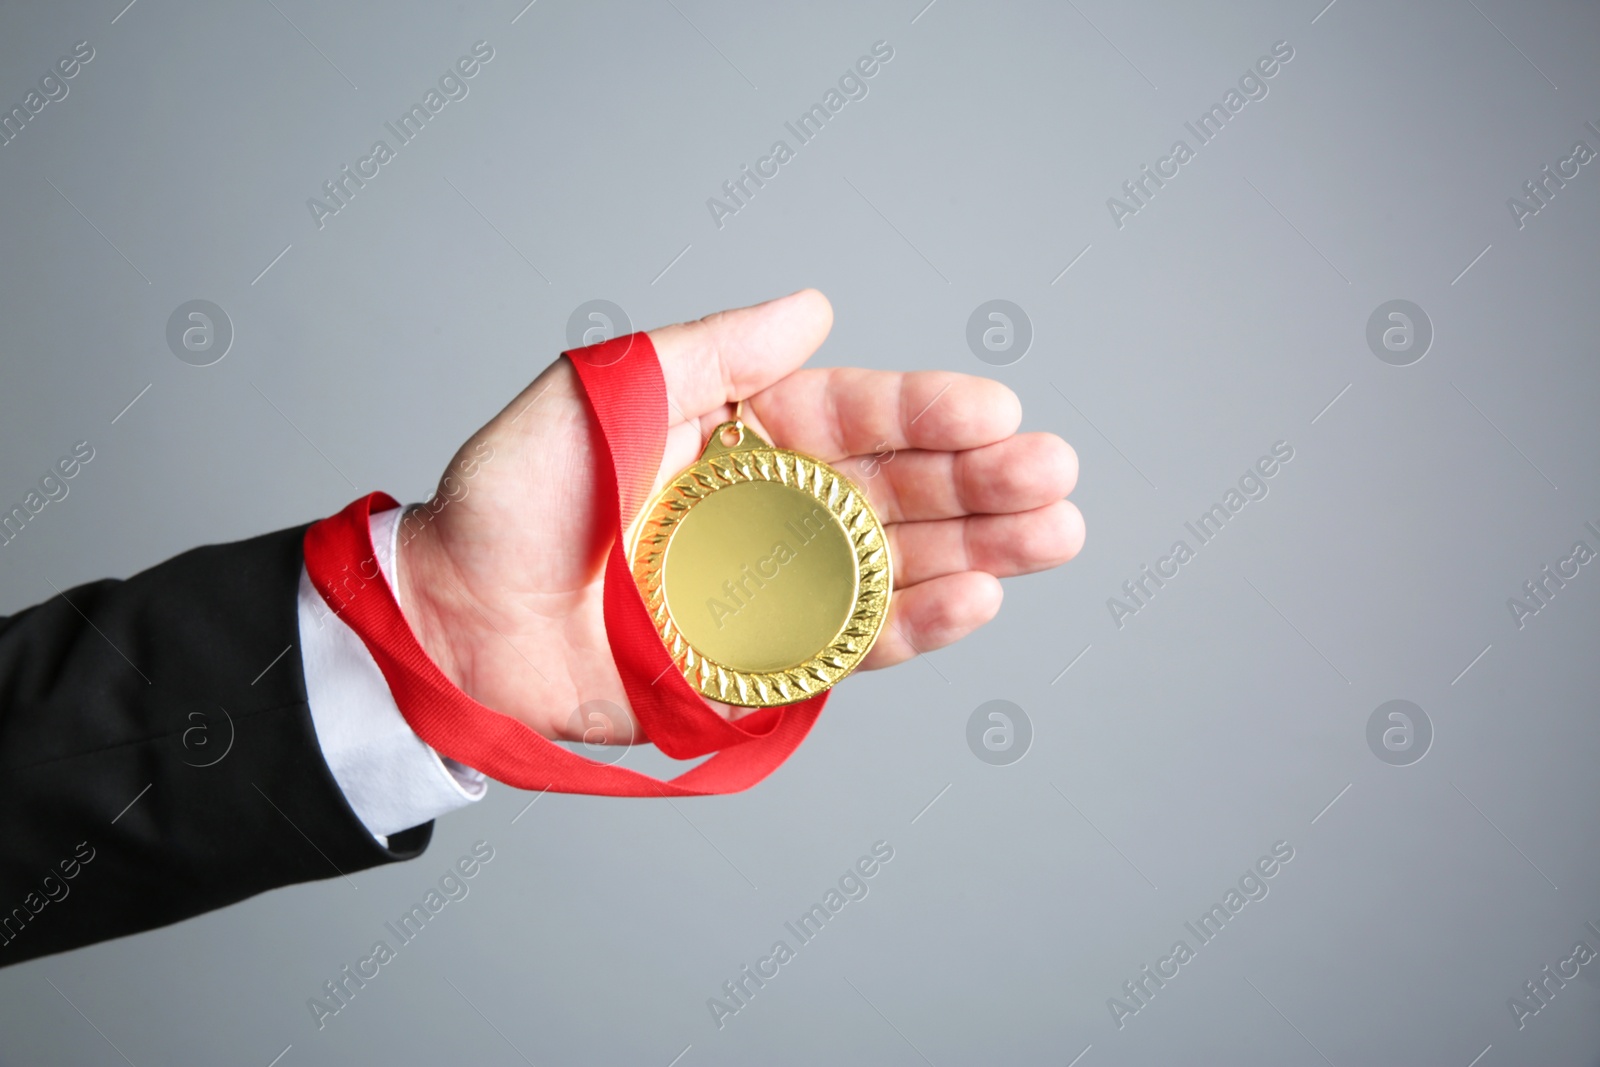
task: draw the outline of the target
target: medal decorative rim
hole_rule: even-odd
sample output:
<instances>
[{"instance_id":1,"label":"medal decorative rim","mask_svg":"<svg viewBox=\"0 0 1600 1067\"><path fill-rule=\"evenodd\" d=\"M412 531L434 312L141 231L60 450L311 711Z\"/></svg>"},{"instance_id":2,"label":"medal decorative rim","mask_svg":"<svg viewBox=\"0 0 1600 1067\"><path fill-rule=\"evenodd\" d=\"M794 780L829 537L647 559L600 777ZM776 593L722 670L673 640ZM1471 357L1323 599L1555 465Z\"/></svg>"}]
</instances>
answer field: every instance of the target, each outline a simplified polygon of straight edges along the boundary
<instances>
[{"instance_id":1,"label":"medal decorative rim","mask_svg":"<svg viewBox=\"0 0 1600 1067\"><path fill-rule=\"evenodd\" d=\"M792 704L822 693L854 671L872 648L886 622L893 585L892 562L884 528L862 491L845 475L822 460L768 444L738 420L714 429L700 459L679 473L641 510L629 553L630 568L658 634L680 674L702 696L728 704L757 708ZM717 491L751 481L771 482L804 492L825 508L853 548L856 568L855 601L843 626L830 642L799 665L776 671L742 671L713 660L690 645L672 618L663 591L663 564L674 529L699 502ZM722 443L727 432L737 432L741 439L732 446Z\"/></svg>"}]
</instances>

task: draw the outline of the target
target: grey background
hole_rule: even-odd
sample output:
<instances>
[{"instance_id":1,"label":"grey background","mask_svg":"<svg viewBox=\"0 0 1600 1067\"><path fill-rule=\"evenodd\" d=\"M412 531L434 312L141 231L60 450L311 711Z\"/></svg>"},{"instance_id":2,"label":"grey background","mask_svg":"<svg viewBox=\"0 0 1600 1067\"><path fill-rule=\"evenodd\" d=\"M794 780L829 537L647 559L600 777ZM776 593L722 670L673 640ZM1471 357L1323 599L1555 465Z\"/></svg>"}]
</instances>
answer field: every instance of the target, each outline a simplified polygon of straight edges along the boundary
<instances>
[{"instance_id":1,"label":"grey background","mask_svg":"<svg viewBox=\"0 0 1600 1067\"><path fill-rule=\"evenodd\" d=\"M992 373L1024 396L1027 428L1058 431L1078 447L1088 548L1063 570L1009 582L1001 618L962 645L842 685L806 747L750 794L672 804L492 791L481 806L444 818L421 861L269 894L174 927L0 971L0 1062L21 1064L204 1063L878 1063L1591 1064L1600 1058L1600 964L1592 964L1519 1032L1506 1001L1600 922L1594 651L1600 580L1591 565L1520 631L1505 602L1600 520L1594 298L1600 164L1591 164L1519 231L1504 202L1600 121L1600 12L1591 4L1473 0L1188 4L822 3L780 8L709 1L347 4L113 2L66 6L8 4L0 18L0 102L10 108L79 39L97 56L0 156L0 497L9 503L82 438L97 457L0 557L0 611L102 575L126 575L198 542L233 539L327 514L371 488L420 499L456 446L563 348L567 316L586 299L616 300L642 328L815 285L832 297L838 321L817 362ZM497 850L470 890L320 1032L305 1003L480 837ZM480 38L497 54L419 138L319 232L304 204ZM881 38L896 55L834 121L719 231L704 203ZM1296 455L1228 528L1119 631L1105 604L1279 439ZM705 1004L880 838L896 858L720 1032ZM1270 887L1119 1031L1106 1004L1279 839L1296 850ZM1280 39L1296 57L1120 231L1105 204ZM196 369L166 349L166 317L191 298L222 305L237 333L225 360ZM1027 310L1035 340L1016 365L991 369L966 348L968 313L997 297ZM1426 359L1393 368L1366 348L1367 315L1396 297L1424 307L1436 332ZM1397 768L1367 748L1367 717L1388 699L1414 700L1434 724L1428 757ZM967 749L968 716L995 698L1024 707L1035 737L1025 760L991 767Z\"/></svg>"}]
</instances>

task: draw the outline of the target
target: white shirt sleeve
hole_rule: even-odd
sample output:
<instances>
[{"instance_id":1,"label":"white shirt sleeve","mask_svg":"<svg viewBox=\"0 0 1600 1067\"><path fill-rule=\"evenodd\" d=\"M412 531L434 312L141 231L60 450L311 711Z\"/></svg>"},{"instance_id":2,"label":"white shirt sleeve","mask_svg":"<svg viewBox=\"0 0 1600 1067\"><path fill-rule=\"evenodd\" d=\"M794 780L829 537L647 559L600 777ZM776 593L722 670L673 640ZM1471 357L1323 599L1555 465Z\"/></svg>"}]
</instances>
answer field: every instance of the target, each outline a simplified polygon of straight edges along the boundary
<instances>
[{"instance_id":1,"label":"white shirt sleeve","mask_svg":"<svg viewBox=\"0 0 1600 1067\"><path fill-rule=\"evenodd\" d=\"M387 835L430 821L440 815L481 799L486 791L485 775L440 755L414 733L401 714L384 677L364 643L344 621L331 612L302 567L298 593L298 629L309 708L322 754L353 810L369 831L387 846ZM383 576L399 601L396 543L404 508L396 508L370 516L371 537Z\"/></svg>"}]
</instances>

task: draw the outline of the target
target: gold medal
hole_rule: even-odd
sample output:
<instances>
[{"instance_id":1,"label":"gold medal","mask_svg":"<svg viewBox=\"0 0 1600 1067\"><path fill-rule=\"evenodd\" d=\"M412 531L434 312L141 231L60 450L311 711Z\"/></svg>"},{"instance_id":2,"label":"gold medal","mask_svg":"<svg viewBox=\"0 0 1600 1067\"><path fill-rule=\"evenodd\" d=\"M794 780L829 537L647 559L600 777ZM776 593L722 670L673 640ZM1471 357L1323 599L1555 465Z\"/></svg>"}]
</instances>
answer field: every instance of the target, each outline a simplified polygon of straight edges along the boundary
<instances>
[{"instance_id":1,"label":"gold medal","mask_svg":"<svg viewBox=\"0 0 1600 1067\"><path fill-rule=\"evenodd\" d=\"M641 513L629 555L633 575L672 661L693 688L707 698L751 708L796 703L826 690L856 668L871 649L886 620L892 588L891 560L883 526L860 490L846 476L821 460L768 444L737 419L714 430L698 461L678 474Z\"/></svg>"}]
</instances>

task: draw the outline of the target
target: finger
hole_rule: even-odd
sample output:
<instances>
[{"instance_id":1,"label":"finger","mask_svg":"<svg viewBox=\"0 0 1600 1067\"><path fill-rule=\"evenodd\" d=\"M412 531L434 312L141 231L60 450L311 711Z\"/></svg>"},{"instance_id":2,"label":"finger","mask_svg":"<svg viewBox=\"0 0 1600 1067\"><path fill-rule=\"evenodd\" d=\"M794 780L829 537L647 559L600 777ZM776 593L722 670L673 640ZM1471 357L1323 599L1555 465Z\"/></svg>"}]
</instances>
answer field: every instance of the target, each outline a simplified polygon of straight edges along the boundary
<instances>
[{"instance_id":1,"label":"finger","mask_svg":"<svg viewBox=\"0 0 1600 1067\"><path fill-rule=\"evenodd\" d=\"M969 514L999 514L1031 510L1068 496L1075 487L1079 465L1075 451L1062 439L1051 433L1026 433L983 447L957 452L885 450L840 461L836 466L861 488L879 516L886 522L920 521L958 517Z\"/></svg>"},{"instance_id":2,"label":"finger","mask_svg":"<svg viewBox=\"0 0 1600 1067\"><path fill-rule=\"evenodd\" d=\"M1020 401L1008 387L994 380L949 372L895 372L847 368L819 368L796 372L749 398L746 408L771 442L830 461L885 448L897 450L911 448L949 451L976 447L1002 440L1015 432L1021 421Z\"/></svg>"},{"instance_id":3,"label":"finger","mask_svg":"<svg viewBox=\"0 0 1600 1067\"><path fill-rule=\"evenodd\" d=\"M982 571L1001 578L1045 570L1067 562L1081 550L1086 532L1081 514L1070 501L1057 500L1049 505L1015 514L977 516L921 522L892 524L887 531L896 588L910 587L935 578L966 571Z\"/></svg>"},{"instance_id":4,"label":"finger","mask_svg":"<svg viewBox=\"0 0 1600 1067\"><path fill-rule=\"evenodd\" d=\"M993 618L999 609L1002 598L1000 581L992 575L978 571L969 571L936 578L896 592L892 598L889 616L872 649L862 664L865 669L876 669L889 666L957 641Z\"/></svg>"},{"instance_id":5,"label":"finger","mask_svg":"<svg viewBox=\"0 0 1600 1067\"><path fill-rule=\"evenodd\" d=\"M696 321L651 330L649 336L660 360L669 397L672 423L691 420L766 388L790 374L811 356L827 336L833 321L832 307L822 293L809 289L750 307L720 312Z\"/></svg>"}]
</instances>

